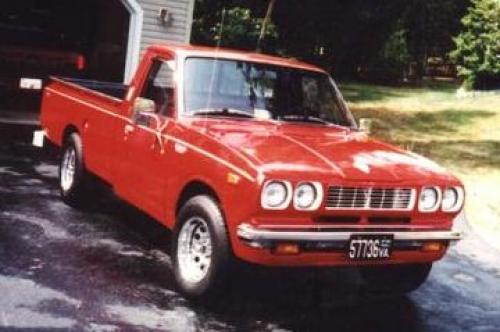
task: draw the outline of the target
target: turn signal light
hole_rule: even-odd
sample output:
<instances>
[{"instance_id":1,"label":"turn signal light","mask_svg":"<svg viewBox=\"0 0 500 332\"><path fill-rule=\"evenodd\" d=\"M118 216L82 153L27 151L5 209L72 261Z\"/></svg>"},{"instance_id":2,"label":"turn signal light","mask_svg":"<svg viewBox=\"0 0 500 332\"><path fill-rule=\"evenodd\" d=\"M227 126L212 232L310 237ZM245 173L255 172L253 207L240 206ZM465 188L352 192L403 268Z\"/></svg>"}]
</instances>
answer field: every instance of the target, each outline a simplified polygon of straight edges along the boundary
<instances>
[{"instance_id":1,"label":"turn signal light","mask_svg":"<svg viewBox=\"0 0 500 332\"><path fill-rule=\"evenodd\" d=\"M444 249L445 245L441 242L427 242L423 245L422 250L422 251L427 252L438 252Z\"/></svg>"},{"instance_id":2,"label":"turn signal light","mask_svg":"<svg viewBox=\"0 0 500 332\"><path fill-rule=\"evenodd\" d=\"M279 245L278 243L274 249L274 253L278 255L295 255L300 253L300 249L298 244L290 243L280 243Z\"/></svg>"}]
</instances>

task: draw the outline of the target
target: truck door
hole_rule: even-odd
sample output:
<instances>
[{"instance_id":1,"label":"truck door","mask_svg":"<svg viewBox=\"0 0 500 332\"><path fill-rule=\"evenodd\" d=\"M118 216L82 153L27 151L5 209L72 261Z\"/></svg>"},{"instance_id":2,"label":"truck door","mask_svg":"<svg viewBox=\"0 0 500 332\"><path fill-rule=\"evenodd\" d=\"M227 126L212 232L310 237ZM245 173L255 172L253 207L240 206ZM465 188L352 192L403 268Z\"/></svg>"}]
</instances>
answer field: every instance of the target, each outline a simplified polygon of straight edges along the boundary
<instances>
[{"instance_id":1,"label":"truck door","mask_svg":"<svg viewBox=\"0 0 500 332\"><path fill-rule=\"evenodd\" d=\"M144 84L135 101L149 105L154 105L154 111L143 114L132 114L130 123L123 123L123 145L121 150L117 177L118 179L115 189L121 196L158 219L162 220L165 204L163 199L167 184L166 177L169 173L169 151L167 147L167 140L161 136L161 132L168 132L173 125L172 118L175 108L175 98L174 69L175 63L173 59L156 58L152 62Z\"/></svg>"}]
</instances>

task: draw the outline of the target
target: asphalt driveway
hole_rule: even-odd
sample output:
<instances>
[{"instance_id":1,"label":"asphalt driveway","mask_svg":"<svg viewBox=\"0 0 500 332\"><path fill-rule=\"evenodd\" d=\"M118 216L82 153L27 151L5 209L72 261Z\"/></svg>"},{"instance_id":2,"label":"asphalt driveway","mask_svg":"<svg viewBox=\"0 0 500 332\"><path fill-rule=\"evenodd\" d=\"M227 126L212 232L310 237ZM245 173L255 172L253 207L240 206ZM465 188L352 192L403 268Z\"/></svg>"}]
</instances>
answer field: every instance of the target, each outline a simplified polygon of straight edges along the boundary
<instances>
[{"instance_id":1,"label":"asphalt driveway","mask_svg":"<svg viewBox=\"0 0 500 332\"><path fill-rule=\"evenodd\" d=\"M244 269L235 275L230 294L216 303L198 306L185 300L175 291L168 254L169 232L135 209L107 193L95 207L85 211L75 210L63 204L58 197L56 155L31 148L28 142L29 129L22 127L1 127L0 136L0 331L53 331L58 330L85 331L372 331L500 331L500 253L470 232L467 238L452 249L447 257L435 266L428 282L417 291L408 296L397 298L384 298L368 296L360 292L356 280L356 272L349 270L324 270L320 271Z\"/></svg>"}]
</instances>

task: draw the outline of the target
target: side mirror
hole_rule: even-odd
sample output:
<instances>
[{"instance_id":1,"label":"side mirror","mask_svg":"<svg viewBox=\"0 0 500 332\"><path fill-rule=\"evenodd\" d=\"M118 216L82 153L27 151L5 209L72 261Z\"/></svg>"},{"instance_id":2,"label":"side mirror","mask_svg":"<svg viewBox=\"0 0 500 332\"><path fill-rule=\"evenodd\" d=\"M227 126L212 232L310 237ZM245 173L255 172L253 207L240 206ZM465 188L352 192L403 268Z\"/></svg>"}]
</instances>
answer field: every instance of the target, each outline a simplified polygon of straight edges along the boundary
<instances>
[{"instance_id":1,"label":"side mirror","mask_svg":"<svg viewBox=\"0 0 500 332\"><path fill-rule=\"evenodd\" d=\"M143 113L154 113L156 110L156 105L154 101L146 98L139 97L135 99L133 107L134 114Z\"/></svg>"},{"instance_id":2,"label":"side mirror","mask_svg":"<svg viewBox=\"0 0 500 332\"><path fill-rule=\"evenodd\" d=\"M370 134L371 132L372 124L373 120L370 118L361 118L359 121L359 130L367 134Z\"/></svg>"},{"instance_id":3,"label":"side mirror","mask_svg":"<svg viewBox=\"0 0 500 332\"><path fill-rule=\"evenodd\" d=\"M134 100L133 111L133 120L137 125L141 125L149 127L150 125L150 120L153 119L158 120L156 114L156 103L152 100L144 98L139 97Z\"/></svg>"}]
</instances>

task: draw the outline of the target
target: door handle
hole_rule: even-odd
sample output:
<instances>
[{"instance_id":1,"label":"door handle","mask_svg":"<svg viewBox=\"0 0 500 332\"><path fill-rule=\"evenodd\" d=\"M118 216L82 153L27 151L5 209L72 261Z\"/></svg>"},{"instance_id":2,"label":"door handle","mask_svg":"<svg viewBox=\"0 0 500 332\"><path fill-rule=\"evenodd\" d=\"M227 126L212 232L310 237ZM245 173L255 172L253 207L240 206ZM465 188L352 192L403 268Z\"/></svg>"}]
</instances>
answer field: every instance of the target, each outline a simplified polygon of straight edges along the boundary
<instances>
[{"instance_id":1,"label":"door handle","mask_svg":"<svg viewBox=\"0 0 500 332\"><path fill-rule=\"evenodd\" d=\"M131 125L132 124L127 124L126 126L125 124L124 130L124 134L127 135L135 131L135 126Z\"/></svg>"}]
</instances>

